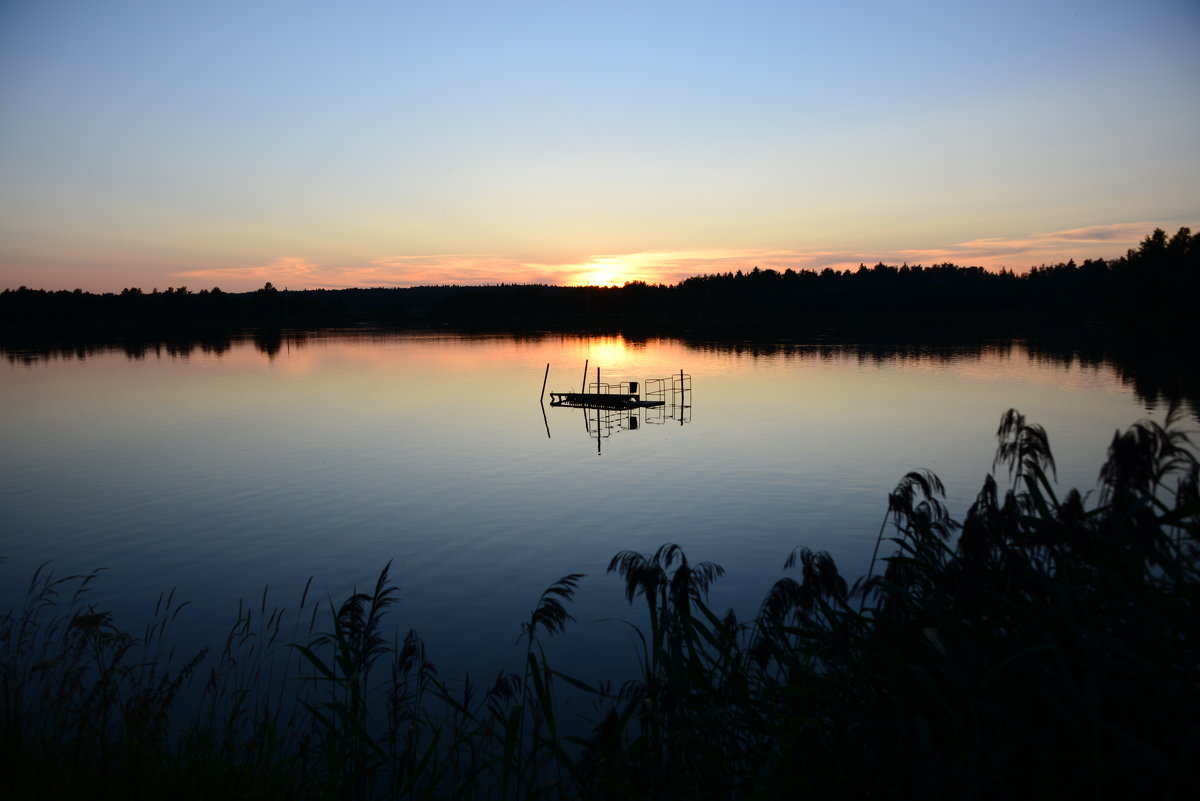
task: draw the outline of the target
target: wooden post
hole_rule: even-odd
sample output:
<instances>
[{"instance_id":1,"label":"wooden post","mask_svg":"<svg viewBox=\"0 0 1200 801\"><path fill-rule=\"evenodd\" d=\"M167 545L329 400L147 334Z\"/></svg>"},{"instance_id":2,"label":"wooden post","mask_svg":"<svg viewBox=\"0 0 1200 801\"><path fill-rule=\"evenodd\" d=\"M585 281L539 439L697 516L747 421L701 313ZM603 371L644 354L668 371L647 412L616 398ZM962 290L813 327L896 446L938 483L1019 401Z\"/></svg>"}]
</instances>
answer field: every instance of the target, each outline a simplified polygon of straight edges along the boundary
<instances>
[{"instance_id":1,"label":"wooden post","mask_svg":"<svg viewBox=\"0 0 1200 801\"><path fill-rule=\"evenodd\" d=\"M583 379L581 385L580 393L586 393L586 381L588 365L588 359L585 358L585 367L583 375Z\"/></svg>"},{"instance_id":2,"label":"wooden post","mask_svg":"<svg viewBox=\"0 0 1200 801\"><path fill-rule=\"evenodd\" d=\"M547 384L548 378L548 373L550 365L549 362L546 367L543 384L541 392L540 398L544 403L544 399L545 389Z\"/></svg>"}]
</instances>

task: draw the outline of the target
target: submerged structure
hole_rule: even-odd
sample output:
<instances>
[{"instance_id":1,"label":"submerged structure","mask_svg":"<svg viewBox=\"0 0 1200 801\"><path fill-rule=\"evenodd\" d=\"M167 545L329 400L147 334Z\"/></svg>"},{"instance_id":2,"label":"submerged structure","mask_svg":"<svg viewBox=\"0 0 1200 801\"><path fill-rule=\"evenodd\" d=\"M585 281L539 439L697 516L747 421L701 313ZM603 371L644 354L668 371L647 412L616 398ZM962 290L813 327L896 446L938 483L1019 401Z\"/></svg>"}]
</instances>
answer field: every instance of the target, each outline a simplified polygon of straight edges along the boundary
<instances>
[{"instance_id":1,"label":"submerged structure","mask_svg":"<svg viewBox=\"0 0 1200 801\"><path fill-rule=\"evenodd\" d=\"M643 425L660 425L670 422L682 425L690 421L692 381L691 375L681 371L666 377L638 380L622 380L614 383L601 381L600 369L596 368L594 382L587 383L587 367L585 364L583 385L580 391L553 391L549 393L551 406L584 409L585 428L591 437L596 439L599 450L600 441L620 431L638 429ZM549 436L549 423L547 419L547 433ZM545 381L543 387L543 399L545 395Z\"/></svg>"},{"instance_id":2,"label":"submerged structure","mask_svg":"<svg viewBox=\"0 0 1200 801\"><path fill-rule=\"evenodd\" d=\"M666 399L659 397L654 397L643 400L638 392L639 383L635 380L615 385L592 385L593 392L550 392L552 406L566 406L580 408L627 409L642 407L646 408L666 405ZM659 382L666 379L654 379Z\"/></svg>"}]
</instances>

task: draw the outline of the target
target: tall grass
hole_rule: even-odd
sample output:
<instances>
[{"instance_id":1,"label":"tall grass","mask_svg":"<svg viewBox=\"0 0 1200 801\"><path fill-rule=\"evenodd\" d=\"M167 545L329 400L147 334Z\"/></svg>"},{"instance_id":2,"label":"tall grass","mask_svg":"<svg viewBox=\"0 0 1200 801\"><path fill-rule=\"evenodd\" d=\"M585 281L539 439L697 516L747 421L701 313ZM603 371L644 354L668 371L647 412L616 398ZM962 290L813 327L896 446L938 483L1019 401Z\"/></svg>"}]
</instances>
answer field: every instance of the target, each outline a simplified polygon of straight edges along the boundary
<instances>
[{"instance_id":1,"label":"tall grass","mask_svg":"<svg viewBox=\"0 0 1200 801\"><path fill-rule=\"evenodd\" d=\"M1193 798L1200 790L1194 758L1200 750L1200 501L1196 450L1172 413L1164 425L1144 421L1114 436L1095 493L1058 492L1047 433L1012 410L1002 417L995 466L961 523L950 517L937 476L913 471L890 494L872 569L851 586L828 555L797 547L751 620L710 609L706 594L724 570L669 543L651 554L621 551L609 563L638 617L630 623L639 670L623 684L583 682L552 667L544 642L566 630L580 574L569 574L547 588L519 628L524 660L483 685L439 676L415 631L401 637L388 622L396 592L386 565L373 588L338 605L309 599L307 587L293 610L272 606L266 590L256 604L243 605L220 651L176 654L167 633L185 608L168 593L139 637L86 603L95 574L57 578L44 568L33 577L25 606L0 618L0 754L8 797L464 798L645 798L1082 797L1134 791L1140 796Z\"/></svg>"}]
</instances>

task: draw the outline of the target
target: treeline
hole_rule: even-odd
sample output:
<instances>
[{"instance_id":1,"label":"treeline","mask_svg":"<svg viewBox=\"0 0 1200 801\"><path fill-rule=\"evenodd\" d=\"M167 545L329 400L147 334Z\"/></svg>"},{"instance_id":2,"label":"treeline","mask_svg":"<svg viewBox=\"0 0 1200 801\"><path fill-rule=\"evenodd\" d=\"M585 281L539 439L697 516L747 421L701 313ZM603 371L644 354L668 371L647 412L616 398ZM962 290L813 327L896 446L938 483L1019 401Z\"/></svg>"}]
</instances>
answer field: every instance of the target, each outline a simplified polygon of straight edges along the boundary
<instances>
[{"instance_id":1,"label":"treeline","mask_svg":"<svg viewBox=\"0 0 1200 801\"><path fill-rule=\"evenodd\" d=\"M269 282L261 289L248 293L229 293L217 288L192 291L184 286L146 292L139 288L127 288L118 293L91 294L80 290L55 292L24 287L0 293L0 314L9 328L17 324L147 324L151 325L213 323L243 323L261 321L306 320L339 320L345 317L343 302L333 293L324 291L287 292L279 290Z\"/></svg>"},{"instance_id":2,"label":"treeline","mask_svg":"<svg viewBox=\"0 0 1200 801\"><path fill-rule=\"evenodd\" d=\"M1170 238L1159 228L1118 260L1091 259L1035 268L1024 274L943 263L935 265L861 265L855 270L749 270L693 277L673 286L636 282L612 289L535 286L482 287L448 296L433 308L434 315L459 318L493 315L534 316L548 312L591 317L622 316L636 318L719 318L725 316L766 316L786 319L921 318L936 315L1031 318L1068 317L1096 320L1197 317L1196 297L1200 297L1200 235L1185 227Z\"/></svg>"},{"instance_id":3,"label":"treeline","mask_svg":"<svg viewBox=\"0 0 1200 801\"><path fill-rule=\"evenodd\" d=\"M962 267L947 263L930 266L860 265L857 270L787 271L762 270L687 279L677 289L694 308L755 307L765 310L819 313L919 314L945 312L1062 314L1091 317L1123 317L1185 314L1196 315L1195 299L1200 288L1200 236L1183 227L1170 240L1160 228L1144 239L1139 248L1114 261L1099 259L1037 267L1020 276L1008 270L990 272L978 267Z\"/></svg>"},{"instance_id":4,"label":"treeline","mask_svg":"<svg viewBox=\"0 0 1200 801\"><path fill-rule=\"evenodd\" d=\"M619 288L506 285L287 291L269 284L252 293L228 293L216 288L194 292L182 287L147 293L131 287L118 294L35 290L22 287L0 293L0 317L9 328L28 324L179 323L337 324L347 322L399 322L429 319L455 320L502 319L520 323L552 319L716 319L735 316L771 317L780 319L927 318L933 315L966 318L1071 318L1095 321L1196 318L1200 287L1200 235L1185 227L1170 237L1159 228L1117 260L1090 259L1034 268L1025 274L954 265L861 265L855 270L751 270L693 277L674 285L633 282Z\"/></svg>"}]
</instances>

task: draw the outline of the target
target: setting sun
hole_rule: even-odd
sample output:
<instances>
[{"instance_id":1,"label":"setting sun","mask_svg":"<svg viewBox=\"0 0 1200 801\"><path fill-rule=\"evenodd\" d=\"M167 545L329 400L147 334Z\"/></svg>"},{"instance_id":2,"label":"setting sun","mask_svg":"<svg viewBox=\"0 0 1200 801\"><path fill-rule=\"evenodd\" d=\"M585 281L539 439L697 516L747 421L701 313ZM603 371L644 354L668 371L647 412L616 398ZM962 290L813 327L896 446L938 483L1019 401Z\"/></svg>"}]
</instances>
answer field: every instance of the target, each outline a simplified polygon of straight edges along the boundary
<instances>
[{"instance_id":1,"label":"setting sun","mask_svg":"<svg viewBox=\"0 0 1200 801\"><path fill-rule=\"evenodd\" d=\"M579 272L575 273L568 284L574 286L596 286L613 287L622 286L631 279L628 266L621 260L616 258L600 257L587 264L578 266Z\"/></svg>"}]
</instances>

